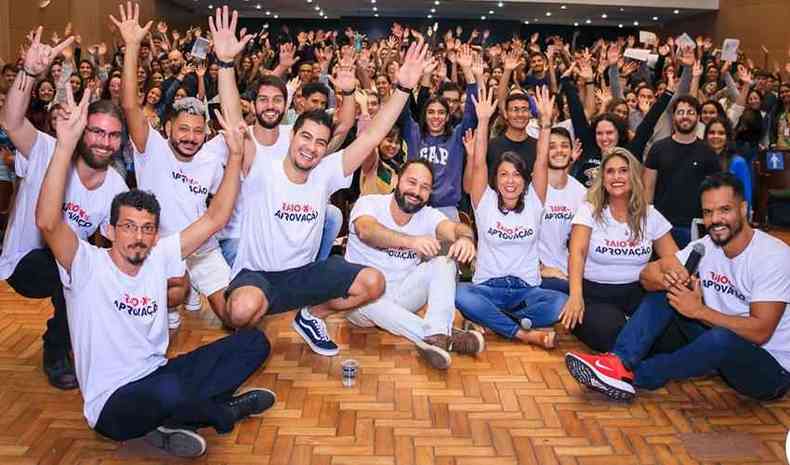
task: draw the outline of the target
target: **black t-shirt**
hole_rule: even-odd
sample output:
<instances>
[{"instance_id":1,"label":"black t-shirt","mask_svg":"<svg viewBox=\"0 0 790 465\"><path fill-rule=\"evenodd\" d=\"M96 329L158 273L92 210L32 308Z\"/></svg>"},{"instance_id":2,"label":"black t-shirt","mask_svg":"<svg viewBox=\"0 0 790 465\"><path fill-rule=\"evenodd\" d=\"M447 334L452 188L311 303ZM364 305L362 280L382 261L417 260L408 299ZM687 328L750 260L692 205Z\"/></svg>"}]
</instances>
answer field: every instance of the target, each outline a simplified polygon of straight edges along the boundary
<instances>
[{"instance_id":1,"label":"black t-shirt","mask_svg":"<svg viewBox=\"0 0 790 465\"><path fill-rule=\"evenodd\" d=\"M721 168L718 157L701 139L689 144L678 143L671 136L655 143L648 154L645 166L657 171L657 176L654 197L654 205L673 225L689 227L693 218L701 218L701 208L699 192L699 187L706 176L719 172Z\"/></svg>"},{"instance_id":2,"label":"black t-shirt","mask_svg":"<svg viewBox=\"0 0 790 465\"><path fill-rule=\"evenodd\" d=\"M489 173L493 170L497 158L503 153L509 151L518 153L525 161L527 165L527 172L531 175L536 157L536 140L528 137L522 142L516 142L508 139L504 134L489 141L487 155L487 162Z\"/></svg>"}]
</instances>

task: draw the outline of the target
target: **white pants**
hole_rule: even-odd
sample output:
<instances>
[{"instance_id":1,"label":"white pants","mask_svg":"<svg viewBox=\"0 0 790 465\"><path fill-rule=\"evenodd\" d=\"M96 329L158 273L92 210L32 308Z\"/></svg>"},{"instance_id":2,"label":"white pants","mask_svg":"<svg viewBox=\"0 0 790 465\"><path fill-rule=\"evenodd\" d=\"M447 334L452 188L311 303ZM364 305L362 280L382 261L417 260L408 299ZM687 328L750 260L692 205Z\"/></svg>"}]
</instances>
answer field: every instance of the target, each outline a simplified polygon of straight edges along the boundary
<instances>
[{"instance_id":1,"label":"white pants","mask_svg":"<svg viewBox=\"0 0 790 465\"><path fill-rule=\"evenodd\" d=\"M200 253L196 252L186 258L186 265L189 272L191 286L201 294L208 296L227 287L230 281L230 268L225 260L219 247L209 251Z\"/></svg>"},{"instance_id":2,"label":"white pants","mask_svg":"<svg viewBox=\"0 0 790 465\"><path fill-rule=\"evenodd\" d=\"M405 279L398 283L388 283L386 293L377 300L354 311L347 317L351 322L360 326L377 326L397 335L403 336L416 343L431 335L439 334L450 335L455 311L456 267L455 261L441 255L419 265ZM427 303L428 307L424 319L414 313Z\"/></svg>"}]
</instances>

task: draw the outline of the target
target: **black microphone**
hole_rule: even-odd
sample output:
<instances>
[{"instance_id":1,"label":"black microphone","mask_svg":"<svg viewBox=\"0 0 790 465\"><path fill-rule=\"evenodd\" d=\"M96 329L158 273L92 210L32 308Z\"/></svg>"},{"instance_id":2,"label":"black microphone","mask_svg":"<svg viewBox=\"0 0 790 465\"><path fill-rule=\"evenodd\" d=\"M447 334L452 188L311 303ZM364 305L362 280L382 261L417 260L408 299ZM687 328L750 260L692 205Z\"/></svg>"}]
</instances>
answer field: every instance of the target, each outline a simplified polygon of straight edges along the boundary
<instances>
[{"instance_id":1,"label":"black microphone","mask_svg":"<svg viewBox=\"0 0 790 465\"><path fill-rule=\"evenodd\" d=\"M702 258L705 254L705 248L703 244L698 242L693 245L692 250L687 259L684 265L686 269L690 276L695 274Z\"/></svg>"}]
</instances>

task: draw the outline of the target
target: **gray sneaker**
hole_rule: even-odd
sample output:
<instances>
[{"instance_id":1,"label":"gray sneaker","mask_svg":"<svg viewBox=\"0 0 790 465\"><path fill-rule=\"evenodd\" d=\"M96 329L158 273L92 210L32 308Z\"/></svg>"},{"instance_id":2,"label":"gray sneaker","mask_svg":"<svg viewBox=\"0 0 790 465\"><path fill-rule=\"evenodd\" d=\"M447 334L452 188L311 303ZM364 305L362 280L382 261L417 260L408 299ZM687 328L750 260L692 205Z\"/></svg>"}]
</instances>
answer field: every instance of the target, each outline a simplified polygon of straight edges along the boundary
<instances>
[{"instance_id":1,"label":"gray sneaker","mask_svg":"<svg viewBox=\"0 0 790 465\"><path fill-rule=\"evenodd\" d=\"M418 352L433 368L444 370L448 369L451 364L451 357L446 348L449 342L449 337L445 335L434 335L426 337L421 343L416 344Z\"/></svg>"},{"instance_id":2,"label":"gray sneaker","mask_svg":"<svg viewBox=\"0 0 790 465\"><path fill-rule=\"evenodd\" d=\"M145 441L149 444L170 454L179 457L197 457L203 455L206 450L206 443L203 437L193 431L186 429L172 429L161 426L149 433L145 437Z\"/></svg>"}]
</instances>

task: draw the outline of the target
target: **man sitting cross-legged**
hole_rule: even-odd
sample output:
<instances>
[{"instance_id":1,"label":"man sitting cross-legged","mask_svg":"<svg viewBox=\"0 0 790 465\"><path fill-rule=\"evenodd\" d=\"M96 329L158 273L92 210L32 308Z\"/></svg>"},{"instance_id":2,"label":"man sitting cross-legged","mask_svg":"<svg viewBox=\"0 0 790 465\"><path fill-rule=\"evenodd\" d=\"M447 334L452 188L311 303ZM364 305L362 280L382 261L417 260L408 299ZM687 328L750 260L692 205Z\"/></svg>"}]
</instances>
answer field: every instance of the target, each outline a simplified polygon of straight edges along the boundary
<instances>
[{"instance_id":1,"label":"man sitting cross-legged","mask_svg":"<svg viewBox=\"0 0 790 465\"><path fill-rule=\"evenodd\" d=\"M215 198L205 213L181 232L159 239L160 207L153 194L137 190L119 194L112 201L108 238L114 243L109 250L94 247L76 235L64 220L61 210L72 154L87 123L87 109L90 93L86 91L80 105L67 104L69 117L58 122L55 151L44 180L36 211L37 223L57 262L64 291L77 375L84 401L84 414L90 426L106 437L120 441L144 436L154 445L176 455L197 456L204 453L207 444L193 429L212 425L219 433L231 431L236 422L250 415L261 413L274 404L275 396L270 390L256 389L234 397L234 392L265 360L269 352L269 343L261 331L249 328L171 360L165 358L169 341L167 315L167 279L184 273L184 260L228 222L238 190L245 127L230 129L218 115L225 129L231 154L228 166Z\"/></svg>"},{"instance_id":2,"label":"man sitting cross-legged","mask_svg":"<svg viewBox=\"0 0 790 465\"><path fill-rule=\"evenodd\" d=\"M350 262L376 268L383 273L387 282L386 295L348 314L347 319L358 326L378 326L409 339L416 344L419 352L434 368L447 369L451 362L449 351L460 353L480 353L484 347L483 335L474 331L461 331L453 329L456 267L454 260L469 262L474 258L475 249L472 231L468 226L451 221L438 210L426 205L432 192L433 176L431 165L421 158L408 162L402 167L394 193L385 195L369 195L360 197L350 214L349 239L346 259ZM427 303L428 307L424 319L414 313ZM443 257L440 240L452 243Z\"/></svg>"}]
</instances>

